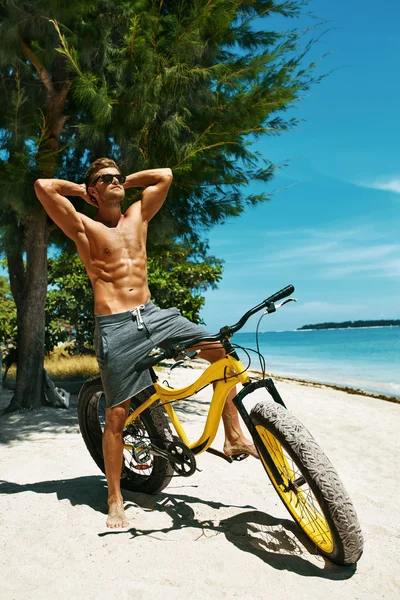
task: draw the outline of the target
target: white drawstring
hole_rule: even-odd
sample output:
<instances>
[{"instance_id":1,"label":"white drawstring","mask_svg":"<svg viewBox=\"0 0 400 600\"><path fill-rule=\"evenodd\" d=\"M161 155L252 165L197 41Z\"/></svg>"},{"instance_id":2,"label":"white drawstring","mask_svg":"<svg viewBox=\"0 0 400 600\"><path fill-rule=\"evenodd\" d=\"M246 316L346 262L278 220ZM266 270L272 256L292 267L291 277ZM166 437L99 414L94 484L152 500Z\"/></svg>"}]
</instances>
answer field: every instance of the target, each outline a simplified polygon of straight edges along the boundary
<instances>
[{"instance_id":1,"label":"white drawstring","mask_svg":"<svg viewBox=\"0 0 400 600\"><path fill-rule=\"evenodd\" d=\"M134 317L135 315L137 322L137 326L138 330L139 330L143 329L144 325L141 313L141 311L145 309L145 305L143 305L143 304L130 310L130 311Z\"/></svg>"}]
</instances>

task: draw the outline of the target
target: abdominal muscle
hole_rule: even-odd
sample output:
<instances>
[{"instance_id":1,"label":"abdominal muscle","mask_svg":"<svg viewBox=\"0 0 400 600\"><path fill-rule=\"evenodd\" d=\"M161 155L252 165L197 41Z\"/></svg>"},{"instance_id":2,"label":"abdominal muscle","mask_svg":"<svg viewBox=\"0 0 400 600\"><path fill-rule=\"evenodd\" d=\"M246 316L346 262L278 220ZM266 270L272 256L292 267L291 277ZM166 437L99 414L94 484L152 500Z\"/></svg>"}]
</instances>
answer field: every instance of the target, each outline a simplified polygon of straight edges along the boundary
<instances>
[{"instance_id":1,"label":"abdominal muscle","mask_svg":"<svg viewBox=\"0 0 400 600\"><path fill-rule=\"evenodd\" d=\"M103 259L96 256L84 256L80 253L91 281L94 295L94 315L109 315L126 311L146 303L150 298L150 292L147 279L146 251L138 252L139 256L132 258L126 250L113 247L111 254Z\"/></svg>"},{"instance_id":2,"label":"abdominal muscle","mask_svg":"<svg viewBox=\"0 0 400 600\"><path fill-rule=\"evenodd\" d=\"M150 292L148 287L146 261L142 260L127 260L120 262L118 266L108 265L106 269L97 264L99 261L92 263L91 273L89 273L93 288L95 301L94 310L96 315L112 314L126 311L146 303L150 298Z\"/></svg>"},{"instance_id":3,"label":"abdominal muscle","mask_svg":"<svg viewBox=\"0 0 400 600\"><path fill-rule=\"evenodd\" d=\"M97 236L94 244L93 237L85 247L78 248L79 253L85 265L86 270L91 281L94 294L94 309L95 315L105 315L123 312L144 304L150 299L147 274L147 260L145 246L139 236L133 236L131 232L130 240L120 239L115 234L107 237Z\"/></svg>"},{"instance_id":4,"label":"abdominal muscle","mask_svg":"<svg viewBox=\"0 0 400 600\"><path fill-rule=\"evenodd\" d=\"M150 292L147 283L147 277L143 280L139 280L135 278L113 282L112 283L104 281L99 278L93 287L95 299L94 309L95 315L102 315L113 314L127 311L146 303L150 298Z\"/></svg>"}]
</instances>

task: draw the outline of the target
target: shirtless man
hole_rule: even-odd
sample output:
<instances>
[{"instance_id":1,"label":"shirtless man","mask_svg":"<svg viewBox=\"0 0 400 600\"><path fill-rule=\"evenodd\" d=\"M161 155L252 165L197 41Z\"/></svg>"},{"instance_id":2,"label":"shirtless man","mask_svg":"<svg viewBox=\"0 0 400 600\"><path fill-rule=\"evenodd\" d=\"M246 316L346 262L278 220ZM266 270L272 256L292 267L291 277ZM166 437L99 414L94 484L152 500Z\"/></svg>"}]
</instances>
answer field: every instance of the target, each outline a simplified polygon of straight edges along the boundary
<instances>
[{"instance_id":1,"label":"shirtless man","mask_svg":"<svg viewBox=\"0 0 400 600\"><path fill-rule=\"evenodd\" d=\"M208 333L186 319L175 309L161 310L151 302L147 278L146 247L148 223L162 206L172 181L172 171L168 168L149 170L122 176L115 162L103 157L92 163L85 176L85 185L56 179L40 179L35 182L36 195L50 217L75 244L91 281L94 293L94 308L96 317L95 346L107 403L105 428L103 438L103 450L108 490L108 511L107 527L128 527L120 486L123 449L122 434L129 407L131 397L152 384L149 372L136 373L134 366L154 347L191 339ZM255 447L244 437L232 399L235 393L232 389L223 412L225 435L224 451L228 456L242 453L258 457ZM66 196L79 196L98 209L94 219L76 211ZM144 188L141 200L131 205L125 213L121 213L121 204L127 188ZM223 348L216 343L212 349L209 345L198 355L212 363L225 355Z\"/></svg>"}]
</instances>

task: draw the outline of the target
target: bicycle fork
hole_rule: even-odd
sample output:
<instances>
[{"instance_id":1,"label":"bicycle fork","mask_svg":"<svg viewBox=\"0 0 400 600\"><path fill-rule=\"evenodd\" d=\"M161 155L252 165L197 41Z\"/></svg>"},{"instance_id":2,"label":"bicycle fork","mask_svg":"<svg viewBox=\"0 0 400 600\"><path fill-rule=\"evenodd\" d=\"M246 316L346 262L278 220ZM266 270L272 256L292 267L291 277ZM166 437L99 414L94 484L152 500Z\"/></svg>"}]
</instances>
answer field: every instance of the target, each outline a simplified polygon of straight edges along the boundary
<instances>
[{"instance_id":1,"label":"bicycle fork","mask_svg":"<svg viewBox=\"0 0 400 600\"><path fill-rule=\"evenodd\" d=\"M272 379L268 378L263 380L255 381L245 384L243 388L233 399L233 403L238 411L249 431L255 443L258 450L266 464L277 484L282 486L286 489L286 485L282 478L282 477L264 444L243 403L245 397L257 389L262 387L266 388L275 402L286 408L286 407L276 388Z\"/></svg>"}]
</instances>

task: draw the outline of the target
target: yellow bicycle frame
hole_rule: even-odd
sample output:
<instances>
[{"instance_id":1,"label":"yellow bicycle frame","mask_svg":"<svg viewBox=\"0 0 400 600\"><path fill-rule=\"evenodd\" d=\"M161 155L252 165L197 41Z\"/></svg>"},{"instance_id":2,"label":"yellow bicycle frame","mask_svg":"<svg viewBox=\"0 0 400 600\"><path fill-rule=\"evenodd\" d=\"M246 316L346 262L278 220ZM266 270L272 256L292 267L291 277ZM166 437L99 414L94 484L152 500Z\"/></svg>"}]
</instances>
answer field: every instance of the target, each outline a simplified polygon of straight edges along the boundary
<instances>
[{"instance_id":1,"label":"yellow bicycle frame","mask_svg":"<svg viewBox=\"0 0 400 600\"><path fill-rule=\"evenodd\" d=\"M217 432L221 417L228 393L238 383L247 384L250 379L241 361L228 354L223 358L211 364L196 381L185 387L175 389L167 387L158 382L154 382L155 393L129 415L125 423L125 428L158 399L162 402L173 426L177 434L185 444L191 449L194 454L200 454L209 448L213 441ZM196 442L190 442L174 409L172 403L189 397L210 383L215 383L213 395L210 404L203 432Z\"/></svg>"}]
</instances>

